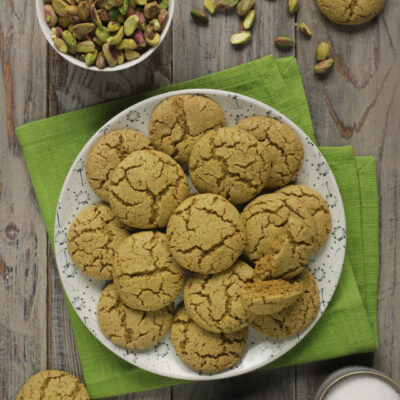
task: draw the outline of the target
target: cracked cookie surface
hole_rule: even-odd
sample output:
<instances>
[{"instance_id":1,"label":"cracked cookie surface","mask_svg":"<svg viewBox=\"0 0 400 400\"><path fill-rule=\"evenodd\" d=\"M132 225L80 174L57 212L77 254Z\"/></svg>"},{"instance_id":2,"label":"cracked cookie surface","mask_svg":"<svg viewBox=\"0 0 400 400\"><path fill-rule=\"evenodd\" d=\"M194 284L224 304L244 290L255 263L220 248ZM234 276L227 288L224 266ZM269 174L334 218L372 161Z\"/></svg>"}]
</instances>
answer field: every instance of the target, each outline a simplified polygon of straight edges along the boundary
<instances>
[{"instance_id":1,"label":"cracked cookie surface","mask_svg":"<svg viewBox=\"0 0 400 400\"><path fill-rule=\"evenodd\" d=\"M287 124L269 117L259 116L255 116L243 120L236 126L250 133L260 142L263 144L264 148L268 153L268 157L270 162L269 175L264 188L271 191L286 185L293 180L301 168L304 157L304 152L302 144L296 132L290 128Z\"/></svg>"},{"instance_id":2,"label":"cracked cookie surface","mask_svg":"<svg viewBox=\"0 0 400 400\"><path fill-rule=\"evenodd\" d=\"M130 235L123 224L116 218L108 205L104 204L99 204L88 207L79 213L77 217L73 220L68 232L68 249L72 259L77 268L89 276L96 279L110 280L112 277L113 259L116 248L122 241Z\"/></svg>"},{"instance_id":3,"label":"cracked cookie surface","mask_svg":"<svg viewBox=\"0 0 400 400\"><path fill-rule=\"evenodd\" d=\"M261 195L255 199L246 206L241 214L245 221L246 233L246 246L243 254L251 261L256 261L267 255L276 242L282 242L288 238L293 244L293 249L296 258L303 264L307 264L308 259L314 251L317 229L313 218L307 209L297 197L293 196L287 196L277 192L269 194Z\"/></svg>"},{"instance_id":4,"label":"cracked cookie surface","mask_svg":"<svg viewBox=\"0 0 400 400\"><path fill-rule=\"evenodd\" d=\"M110 192L109 199L111 207L116 216L120 218L122 222L129 226L140 229L148 229L165 227L173 211L189 194L189 185L187 177L179 164L166 154L151 150L140 150L132 153L123 160L115 169L111 175L110 182Z\"/></svg>"},{"instance_id":5,"label":"cracked cookie surface","mask_svg":"<svg viewBox=\"0 0 400 400\"><path fill-rule=\"evenodd\" d=\"M279 190L279 192L285 195L295 197L305 205L314 219L317 229L317 233L315 242L314 253L320 250L328 239L332 228L332 218L327 203L320 194L311 188L304 185L290 185Z\"/></svg>"},{"instance_id":6,"label":"cracked cookie surface","mask_svg":"<svg viewBox=\"0 0 400 400\"><path fill-rule=\"evenodd\" d=\"M127 156L134 151L151 148L149 139L137 131L130 129L119 129L107 133L94 143L89 152L86 161L86 173L88 182L95 193L104 201L109 202L109 177L118 164Z\"/></svg>"},{"instance_id":7,"label":"cracked cookie surface","mask_svg":"<svg viewBox=\"0 0 400 400\"><path fill-rule=\"evenodd\" d=\"M226 123L224 113L220 106L213 101L205 97L196 95L181 95L170 97L162 101L154 110L151 117L149 126L150 138L151 143L155 149L165 152L185 167L188 165L190 154L195 143L202 135L212 129L224 126Z\"/></svg>"},{"instance_id":8,"label":"cracked cookie surface","mask_svg":"<svg viewBox=\"0 0 400 400\"><path fill-rule=\"evenodd\" d=\"M121 302L116 285L113 283L107 286L102 293L98 305L97 312L97 316L100 328L107 338L117 345L126 347L132 349L143 349L158 343L164 335L168 332L173 320L173 308L172 304L160 310L150 312L134 310L126 306Z\"/></svg>"},{"instance_id":9,"label":"cracked cookie surface","mask_svg":"<svg viewBox=\"0 0 400 400\"><path fill-rule=\"evenodd\" d=\"M358 25L369 21L378 15L384 8L386 0L317 0L317 4L324 15L329 19L337 24L352 25Z\"/></svg>"},{"instance_id":10,"label":"cracked cookie surface","mask_svg":"<svg viewBox=\"0 0 400 400\"><path fill-rule=\"evenodd\" d=\"M88 391L78 378L64 371L56 370L46 370L37 373L28 380L21 389L16 398L16 400L91 400Z\"/></svg>"},{"instance_id":11,"label":"cracked cookie surface","mask_svg":"<svg viewBox=\"0 0 400 400\"><path fill-rule=\"evenodd\" d=\"M232 266L242 253L245 245L245 232L243 220L235 207L223 197L213 194L200 194L188 198L175 210L170 219L167 228L167 233L169 248L174 258L181 266L194 272L205 274L212 274L220 272Z\"/></svg>"},{"instance_id":12,"label":"cracked cookie surface","mask_svg":"<svg viewBox=\"0 0 400 400\"><path fill-rule=\"evenodd\" d=\"M183 305L177 312L172 325L170 335L172 344L179 357L191 368L196 371L210 374L221 372L238 363L245 348L248 335L248 327L244 328L236 332L227 334L219 333L213 333L203 329L192 320Z\"/></svg>"},{"instance_id":13,"label":"cracked cookie surface","mask_svg":"<svg viewBox=\"0 0 400 400\"><path fill-rule=\"evenodd\" d=\"M185 276L185 270L178 265L174 260L167 246L166 234L154 231L144 231L133 234L123 241L118 248L115 255L113 273L114 282L117 286L122 302L126 305L136 310L153 311L161 309L173 302L183 288Z\"/></svg>"},{"instance_id":14,"label":"cracked cookie surface","mask_svg":"<svg viewBox=\"0 0 400 400\"><path fill-rule=\"evenodd\" d=\"M269 315L278 312L294 303L304 291L303 282L295 281L290 282L282 279L275 279L273 280L252 282L244 285L241 291L241 300L245 310L255 315Z\"/></svg>"},{"instance_id":15,"label":"cracked cookie surface","mask_svg":"<svg viewBox=\"0 0 400 400\"><path fill-rule=\"evenodd\" d=\"M253 316L245 310L240 299L240 293L245 284L252 282L253 274L253 269L243 261L239 260L233 267L226 271L213 275L204 275L196 274L190 277L187 281L184 288L184 300L185 306L191 318L202 328L215 333L229 333L237 331L249 325Z\"/></svg>"},{"instance_id":16,"label":"cracked cookie surface","mask_svg":"<svg viewBox=\"0 0 400 400\"><path fill-rule=\"evenodd\" d=\"M194 146L190 156L189 166L190 176L194 185L199 192L204 193L210 192L221 195L234 204L242 204L254 198L263 188L269 175L269 167L270 163L266 149L254 136L236 127L224 127L209 132L201 137Z\"/></svg>"},{"instance_id":17,"label":"cracked cookie surface","mask_svg":"<svg viewBox=\"0 0 400 400\"><path fill-rule=\"evenodd\" d=\"M293 281L302 283L304 287L304 292L293 304L279 312L271 315L259 316L252 323L252 327L262 335L271 338L282 339L300 332L310 325L318 315L319 307L319 292L317 283L309 270L307 268Z\"/></svg>"}]
</instances>

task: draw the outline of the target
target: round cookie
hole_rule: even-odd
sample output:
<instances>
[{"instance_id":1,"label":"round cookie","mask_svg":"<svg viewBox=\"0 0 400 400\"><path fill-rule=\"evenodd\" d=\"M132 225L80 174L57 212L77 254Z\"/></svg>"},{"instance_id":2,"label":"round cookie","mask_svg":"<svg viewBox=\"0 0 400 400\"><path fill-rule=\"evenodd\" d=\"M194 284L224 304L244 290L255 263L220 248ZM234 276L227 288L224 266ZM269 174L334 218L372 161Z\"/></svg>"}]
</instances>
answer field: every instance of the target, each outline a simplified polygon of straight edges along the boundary
<instances>
[{"instance_id":1,"label":"round cookie","mask_svg":"<svg viewBox=\"0 0 400 400\"><path fill-rule=\"evenodd\" d=\"M269 174L269 165L268 154L264 146L250 134L236 127L224 127L209 132L198 140L194 146L190 156L189 166L190 176L194 185L199 192L204 193L210 192L221 195L234 204L241 204L247 202L253 198L263 189Z\"/></svg>"},{"instance_id":2,"label":"round cookie","mask_svg":"<svg viewBox=\"0 0 400 400\"><path fill-rule=\"evenodd\" d=\"M127 156L134 151L151 148L149 139L137 131L130 129L119 129L107 133L94 143L90 149L85 163L88 182L95 193L104 201L109 202L109 177L117 165Z\"/></svg>"},{"instance_id":3,"label":"round cookie","mask_svg":"<svg viewBox=\"0 0 400 400\"><path fill-rule=\"evenodd\" d=\"M319 292L317 283L309 270L307 268L294 280L303 284L305 290L303 294L290 306L277 313L271 315L259 316L251 323L254 329L264 336L276 339L282 339L300 332L310 325L318 315L319 307Z\"/></svg>"},{"instance_id":4,"label":"round cookie","mask_svg":"<svg viewBox=\"0 0 400 400\"><path fill-rule=\"evenodd\" d=\"M188 366L196 371L211 374L221 372L238 363L247 343L248 332L247 327L236 332L227 334L219 333L213 333L205 330L192 321L183 305L177 312L172 326L170 335L172 344L177 354Z\"/></svg>"},{"instance_id":5,"label":"round cookie","mask_svg":"<svg viewBox=\"0 0 400 400\"><path fill-rule=\"evenodd\" d=\"M313 217L299 199L293 196L286 196L280 193L275 192L270 194L261 195L248 204L242 212L242 216L245 221L246 233L246 246L243 254L251 261L256 261L267 255L276 242L282 242L288 238L293 244L292 252L294 257L302 264L306 264L314 249L317 231Z\"/></svg>"},{"instance_id":6,"label":"round cookie","mask_svg":"<svg viewBox=\"0 0 400 400\"><path fill-rule=\"evenodd\" d=\"M321 12L330 20L338 24L349 25L357 25L365 23L377 16L383 9L386 3L386 0L316 0Z\"/></svg>"},{"instance_id":7,"label":"round cookie","mask_svg":"<svg viewBox=\"0 0 400 400\"><path fill-rule=\"evenodd\" d=\"M113 260L115 251L121 242L130 235L121 222L113 214L109 206L105 204L96 204L88 207L79 213L77 217L72 222L68 232L68 249L72 259L76 267L89 276L96 279L111 280L112 276Z\"/></svg>"},{"instance_id":8,"label":"round cookie","mask_svg":"<svg viewBox=\"0 0 400 400\"><path fill-rule=\"evenodd\" d=\"M167 233L169 248L174 258L181 266L192 271L204 274L212 274L220 272L232 266L242 253L245 245L245 232L243 220L236 208L223 197L213 194L200 194L188 198L175 210L170 219L167 228Z\"/></svg>"},{"instance_id":9,"label":"round cookie","mask_svg":"<svg viewBox=\"0 0 400 400\"><path fill-rule=\"evenodd\" d=\"M30 378L23 386L17 395L16 400L91 400L88 391L78 378L64 371L56 370L46 370L37 373Z\"/></svg>"},{"instance_id":10,"label":"round cookie","mask_svg":"<svg viewBox=\"0 0 400 400\"><path fill-rule=\"evenodd\" d=\"M179 164L166 154L151 150L140 150L132 153L123 160L115 169L110 177L109 198L110 205L116 216L120 218L122 222L129 226L140 229L162 228L166 226L170 216L174 210L189 194L189 184L186 176Z\"/></svg>"},{"instance_id":11,"label":"round cookie","mask_svg":"<svg viewBox=\"0 0 400 400\"><path fill-rule=\"evenodd\" d=\"M230 333L240 330L249 325L253 316L245 310L240 299L240 293L245 284L252 282L253 274L253 269L243 261L239 260L233 267L226 271L213 275L204 275L196 274L190 277L185 284L183 297L186 308L191 318L202 328L215 333Z\"/></svg>"},{"instance_id":12,"label":"round cookie","mask_svg":"<svg viewBox=\"0 0 400 400\"><path fill-rule=\"evenodd\" d=\"M158 311L150 312L135 310L125 306L121 301L119 297L116 285L112 283L105 288L102 293L98 304L97 313L98 322L101 329L105 336L115 344L132 349L143 349L158 343L164 335L168 332L173 320L173 304Z\"/></svg>"},{"instance_id":13,"label":"round cookie","mask_svg":"<svg viewBox=\"0 0 400 400\"><path fill-rule=\"evenodd\" d=\"M120 245L116 252L114 260L113 276L114 282L117 286L122 302L126 305L136 310L153 311L161 309L172 303L182 290L184 284L185 274L185 270L178 265L173 259L167 245L166 234L155 231L143 231L134 234L125 239Z\"/></svg>"},{"instance_id":14,"label":"round cookie","mask_svg":"<svg viewBox=\"0 0 400 400\"><path fill-rule=\"evenodd\" d=\"M316 238L314 250L315 253L321 249L328 239L332 228L332 218L327 204L320 194L311 188L303 185L290 185L279 190L280 193L298 198L310 212L315 222L318 232Z\"/></svg>"},{"instance_id":15,"label":"round cookie","mask_svg":"<svg viewBox=\"0 0 400 400\"><path fill-rule=\"evenodd\" d=\"M301 168L304 156L304 152L302 144L296 132L283 122L268 117L260 116L255 116L243 120L236 126L254 135L256 139L262 143L267 151L270 162L270 168L268 180L265 185L265 189L272 190L285 186L294 179Z\"/></svg>"},{"instance_id":16,"label":"round cookie","mask_svg":"<svg viewBox=\"0 0 400 400\"><path fill-rule=\"evenodd\" d=\"M213 101L205 97L196 95L181 95L170 97L162 101L154 110L151 116L149 127L151 145L156 149L165 152L185 167L188 165L190 154L195 143L201 135L215 128L225 126L226 122L223 110Z\"/></svg>"}]
</instances>

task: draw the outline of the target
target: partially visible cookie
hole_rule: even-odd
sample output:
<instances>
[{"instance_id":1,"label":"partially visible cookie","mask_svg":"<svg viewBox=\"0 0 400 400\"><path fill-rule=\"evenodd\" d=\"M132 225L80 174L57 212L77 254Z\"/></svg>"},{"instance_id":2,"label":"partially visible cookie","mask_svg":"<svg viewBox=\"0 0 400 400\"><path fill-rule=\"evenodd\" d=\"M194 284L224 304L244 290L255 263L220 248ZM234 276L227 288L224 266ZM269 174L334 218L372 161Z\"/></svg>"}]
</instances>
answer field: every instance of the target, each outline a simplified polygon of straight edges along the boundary
<instances>
[{"instance_id":1,"label":"partially visible cookie","mask_svg":"<svg viewBox=\"0 0 400 400\"><path fill-rule=\"evenodd\" d=\"M116 216L120 218L122 222L129 226L140 229L162 228L166 226L170 216L174 210L189 194L189 186L187 177L179 164L166 154L152 150L140 150L132 153L123 160L115 169L110 177L109 198L110 205Z\"/></svg>"},{"instance_id":2,"label":"partially visible cookie","mask_svg":"<svg viewBox=\"0 0 400 400\"><path fill-rule=\"evenodd\" d=\"M322 13L329 19L337 24L352 25L358 25L369 21L378 15L384 8L386 0L317 0L317 3Z\"/></svg>"},{"instance_id":3,"label":"partially visible cookie","mask_svg":"<svg viewBox=\"0 0 400 400\"><path fill-rule=\"evenodd\" d=\"M119 244L131 234L125 228L123 224L115 217L108 205L104 204L98 204L90 206L79 213L77 217L72 221L68 234L68 249L72 259L77 268L92 278L99 279L108 280L112 279L112 269L114 253Z\"/></svg>"},{"instance_id":4,"label":"partially visible cookie","mask_svg":"<svg viewBox=\"0 0 400 400\"><path fill-rule=\"evenodd\" d=\"M126 305L136 310L153 311L161 309L172 303L179 294L183 287L185 276L185 270L174 261L168 248L165 234L157 231L143 231L134 234L125 239L120 245L115 254L113 274L114 282L117 286L122 302Z\"/></svg>"},{"instance_id":5,"label":"partially visible cookie","mask_svg":"<svg viewBox=\"0 0 400 400\"><path fill-rule=\"evenodd\" d=\"M203 96L191 95L181 95L170 97L161 102L154 110L152 114L149 126L150 140L155 149L166 153L172 157L184 167L188 165L190 154L195 143L202 135L210 130L226 125L224 113L220 106L213 101Z\"/></svg>"},{"instance_id":6,"label":"partially visible cookie","mask_svg":"<svg viewBox=\"0 0 400 400\"><path fill-rule=\"evenodd\" d=\"M107 338L117 345L126 347L132 349L142 349L153 345L159 342L164 335L168 332L173 320L173 308L172 304L158 311L149 312L134 310L126 306L121 302L116 285L112 282L103 290L98 304L97 313L98 322L101 329Z\"/></svg>"},{"instance_id":7,"label":"partially visible cookie","mask_svg":"<svg viewBox=\"0 0 400 400\"><path fill-rule=\"evenodd\" d=\"M287 124L269 117L259 116L255 116L243 120L236 126L250 133L259 141L261 142L268 153L268 157L270 161L270 170L268 179L265 185L266 190L273 190L285 186L294 179L301 168L304 156L304 152L302 144L296 132L290 128Z\"/></svg>"},{"instance_id":8,"label":"partially visible cookie","mask_svg":"<svg viewBox=\"0 0 400 400\"><path fill-rule=\"evenodd\" d=\"M192 320L183 305L177 312L172 326L170 335L172 344L179 357L190 367L196 371L211 374L221 372L238 363L247 343L248 331L247 327L236 332L227 334L219 333L213 333L203 329Z\"/></svg>"},{"instance_id":9,"label":"partially visible cookie","mask_svg":"<svg viewBox=\"0 0 400 400\"><path fill-rule=\"evenodd\" d=\"M151 148L149 139L137 131L130 129L120 129L108 132L97 141L91 147L86 160L86 174L90 185L95 193L103 200L109 202L109 177L117 165L127 156L134 151Z\"/></svg>"},{"instance_id":10,"label":"partially visible cookie","mask_svg":"<svg viewBox=\"0 0 400 400\"><path fill-rule=\"evenodd\" d=\"M309 270L305 269L294 281L302 283L305 291L293 304L279 312L271 315L258 316L252 323L254 329L264 336L277 339L281 339L299 333L314 321L318 314L319 308L319 292L317 283Z\"/></svg>"},{"instance_id":11,"label":"partially visible cookie","mask_svg":"<svg viewBox=\"0 0 400 400\"><path fill-rule=\"evenodd\" d=\"M190 156L189 167L191 179L197 190L202 193L213 193L221 195L234 204L242 204L254 198L263 188L269 175L269 164L268 153L263 145L249 133L237 127L224 127L209 132L198 140L194 146Z\"/></svg>"},{"instance_id":12,"label":"partially visible cookie","mask_svg":"<svg viewBox=\"0 0 400 400\"><path fill-rule=\"evenodd\" d=\"M46 370L37 373L34 375L26 382L17 395L16 400L91 400L88 391L78 378L64 371L56 370Z\"/></svg>"},{"instance_id":13,"label":"partially visible cookie","mask_svg":"<svg viewBox=\"0 0 400 400\"><path fill-rule=\"evenodd\" d=\"M242 329L248 325L252 320L253 316L245 310L240 299L240 293L245 284L252 282L253 274L253 269L243 261L239 260L231 269L214 275L204 275L196 274L191 276L187 281L184 288L184 300L185 306L191 318L202 328L215 333L231 333Z\"/></svg>"},{"instance_id":14,"label":"partially visible cookie","mask_svg":"<svg viewBox=\"0 0 400 400\"><path fill-rule=\"evenodd\" d=\"M167 228L167 233L169 248L174 258L181 266L192 271L204 274L212 274L225 270L234 264L241 254L245 245L245 231L243 221L237 209L223 197L213 194L200 194L188 198L175 210L170 219Z\"/></svg>"},{"instance_id":15,"label":"partially visible cookie","mask_svg":"<svg viewBox=\"0 0 400 400\"><path fill-rule=\"evenodd\" d=\"M276 279L274 280L252 282L244 285L241 291L241 300L245 310L256 315L269 315L278 312L294 303L300 296L304 292L304 288L302 282L296 281L291 282L283 279Z\"/></svg>"}]
</instances>

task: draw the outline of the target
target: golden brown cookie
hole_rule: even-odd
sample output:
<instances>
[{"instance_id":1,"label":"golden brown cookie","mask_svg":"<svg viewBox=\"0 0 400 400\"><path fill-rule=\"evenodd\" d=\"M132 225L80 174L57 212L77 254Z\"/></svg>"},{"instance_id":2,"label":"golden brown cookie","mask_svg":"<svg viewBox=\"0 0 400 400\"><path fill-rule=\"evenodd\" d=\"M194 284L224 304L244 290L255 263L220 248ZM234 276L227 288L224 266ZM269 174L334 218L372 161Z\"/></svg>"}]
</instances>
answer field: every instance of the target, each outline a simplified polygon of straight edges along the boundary
<instances>
[{"instance_id":1,"label":"golden brown cookie","mask_svg":"<svg viewBox=\"0 0 400 400\"><path fill-rule=\"evenodd\" d=\"M99 325L104 335L114 343L131 349L142 349L153 345L159 342L164 335L168 332L173 320L173 308L172 304L169 306L154 312L150 312L134 310L126 306L121 302L116 285L112 283L105 288L102 293L98 304L97 315Z\"/></svg>"},{"instance_id":2,"label":"golden brown cookie","mask_svg":"<svg viewBox=\"0 0 400 400\"><path fill-rule=\"evenodd\" d=\"M254 198L263 188L268 179L270 162L265 147L250 134L236 127L224 127L209 132L201 137L194 146L190 156L189 166L190 176L194 185L199 192L204 193L208 192L218 194L226 198L234 204L242 204Z\"/></svg>"},{"instance_id":3,"label":"golden brown cookie","mask_svg":"<svg viewBox=\"0 0 400 400\"><path fill-rule=\"evenodd\" d=\"M56 370L47 370L36 373L28 380L21 389L16 398L16 400L91 400L88 392L84 385L74 376L64 371Z\"/></svg>"},{"instance_id":4,"label":"golden brown cookie","mask_svg":"<svg viewBox=\"0 0 400 400\"><path fill-rule=\"evenodd\" d=\"M279 312L271 315L259 316L251 323L254 329L264 336L277 339L282 339L300 332L313 322L318 315L319 307L319 292L317 283L309 270L305 269L294 281L302 283L305 289L304 294L299 297L293 304Z\"/></svg>"},{"instance_id":5,"label":"golden brown cookie","mask_svg":"<svg viewBox=\"0 0 400 400\"><path fill-rule=\"evenodd\" d=\"M245 221L246 233L246 245L244 253L247 258L252 261L256 261L268 254L275 242L282 242L286 239L291 240L294 244L294 250L296 259L300 260L302 264L306 264L315 247L317 229L313 218L306 208L299 199L293 196L286 196L280 193L275 192L270 194L261 195L248 204L243 210L242 215Z\"/></svg>"},{"instance_id":6,"label":"golden brown cookie","mask_svg":"<svg viewBox=\"0 0 400 400\"><path fill-rule=\"evenodd\" d=\"M226 122L223 110L213 101L203 96L189 95L179 95L170 97L161 102L154 110L152 114L149 126L150 136L150 140L155 149L165 152L185 167L188 165L190 153L195 142L205 133L212 129L225 126Z\"/></svg>"},{"instance_id":7,"label":"golden brown cookie","mask_svg":"<svg viewBox=\"0 0 400 400\"><path fill-rule=\"evenodd\" d=\"M329 19L337 24L352 25L358 25L369 21L378 15L384 8L386 0L317 0L317 3L322 13Z\"/></svg>"},{"instance_id":8,"label":"golden brown cookie","mask_svg":"<svg viewBox=\"0 0 400 400\"><path fill-rule=\"evenodd\" d=\"M213 275L207 275L195 274L188 279L184 288L184 300L185 306L191 318L204 329L217 333L229 333L237 331L247 326L251 321L253 316L245 310L240 299L240 293L245 284L252 282L253 274L253 269L243 261L239 260L233 267L226 271Z\"/></svg>"},{"instance_id":9,"label":"golden brown cookie","mask_svg":"<svg viewBox=\"0 0 400 400\"><path fill-rule=\"evenodd\" d=\"M304 206L308 209L314 220L318 231L316 238L314 250L315 253L321 249L328 239L332 228L332 218L327 204L320 194L311 188L303 185L290 185L279 190L279 192L289 196L295 197L304 204Z\"/></svg>"},{"instance_id":10,"label":"golden brown cookie","mask_svg":"<svg viewBox=\"0 0 400 400\"><path fill-rule=\"evenodd\" d=\"M141 231L130 236L121 243L115 254L113 274L114 281L118 288L121 299L124 304L136 310L153 311L161 309L173 302L183 288L185 276L185 270L174 261L168 248L165 234L157 231Z\"/></svg>"},{"instance_id":11,"label":"golden brown cookie","mask_svg":"<svg viewBox=\"0 0 400 400\"><path fill-rule=\"evenodd\" d=\"M110 205L113 211L126 225L141 229L161 228L166 226L170 216L174 210L189 194L189 186L187 177L179 164L166 154L152 150L140 150L132 153L123 160L115 169L110 177L109 198Z\"/></svg>"},{"instance_id":12,"label":"golden brown cookie","mask_svg":"<svg viewBox=\"0 0 400 400\"><path fill-rule=\"evenodd\" d=\"M104 204L98 204L89 207L81 211L71 224L68 234L68 249L72 259L77 268L92 278L108 280L112 279L112 269L114 254L115 250L124 239L130 235L121 222L114 215L108 205Z\"/></svg>"},{"instance_id":13,"label":"golden brown cookie","mask_svg":"<svg viewBox=\"0 0 400 400\"><path fill-rule=\"evenodd\" d=\"M304 156L304 152L302 144L296 132L283 122L268 117L260 116L255 116L243 120L236 126L250 133L265 146L270 163L270 170L268 179L265 185L266 190L273 190L285 186L294 179L301 168Z\"/></svg>"},{"instance_id":14,"label":"golden brown cookie","mask_svg":"<svg viewBox=\"0 0 400 400\"><path fill-rule=\"evenodd\" d=\"M227 334L219 333L213 333L205 330L192 321L184 306L182 306L177 312L172 326L170 335L172 344L179 357L190 367L196 371L211 374L221 372L238 363L245 348L248 335L248 327L244 328L236 332Z\"/></svg>"},{"instance_id":15,"label":"golden brown cookie","mask_svg":"<svg viewBox=\"0 0 400 400\"><path fill-rule=\"evenodd\" d=\"M278 312L294 303L304 291L304 287L301 281L296 281L290 282L283 279L276 279L274 280L252 282L244 285L241 291L241 300L244 308L250 313L257 315L269 315Z\"/></svg>"},{"instance_id":16,"label":"golden brown cookie","mask_svg":"<svg viewBox=\"0 0 400 400\"><path fill-rule=\"evenodd\" d=\"M223 197L213 194L200 194L188 198L175 210L169 221L167 228L167 233L169 248L174 258L181 266L192 271L204 274L211 274L220 272L232 266L242 253L245 243L245 233L243 221L237 209Z\"/></svg>"},{"instance_id":17,"label":"golden brown cookie","mask_svg":"<svg viewBox=\"0 0 400 400\"><path fill-rule=\"evenodd\" d=\"M134 151L151 148L149 139L137 131L130 129L119 129L107 133L94 143L89 152L86 161L86 173L88 182L95 193L104 201L109 201L109 177L117 165L127 156Z\"/></svg>"}]
</instances>

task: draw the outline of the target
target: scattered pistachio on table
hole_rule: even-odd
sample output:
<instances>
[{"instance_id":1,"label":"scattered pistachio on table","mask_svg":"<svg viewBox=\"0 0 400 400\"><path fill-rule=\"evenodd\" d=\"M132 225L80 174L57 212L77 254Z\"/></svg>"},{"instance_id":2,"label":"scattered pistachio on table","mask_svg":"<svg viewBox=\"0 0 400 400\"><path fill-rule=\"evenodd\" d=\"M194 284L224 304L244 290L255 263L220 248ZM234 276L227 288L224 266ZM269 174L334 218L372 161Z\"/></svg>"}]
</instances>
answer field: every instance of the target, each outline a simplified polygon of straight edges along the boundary
<instances>
[{"instance_id":1,"label":"scattered pistachio on table","mask_svg":"<svg viewBox=\"0 0 400 400\"><path fill-rule=\"evenodd\" d=\"M302 22L298 25L300 31L308 38L312 36L312 33L310 29L306 23Z\"/></svg>"},{"instance_id":2,"label":"scattered pistachio on table","mask_svg":"<svg viewBox=\"0 0 400 400\"><path fill-rule=\"evenodd\" d=\"M290 14L294 14L298 11L299 7L299 0L288 0L288 10Z\"/></svg>"},{"instance_id":3,"label":"scattered pistachio on table","mask_svg":"<svg viewBox=\"0 0 400 400\"><path fill-rule=\"evenodd\" d=\"M247 31L241 31L243 32L236 33L231 36L230 41L232 45L241 45L245 44L249 42L251 38L251 32Z\"/></svg>"},{"instance_id":4,"label":"scattered pistachio on table","mask_svg":"<svg viewBox=\"0 0 400 400\"><path fill-rule=\"evenodd\" d=\"M216 10L216 4L215 0L203 0L203 4L205 9L211 14L214 14Z\"/></svg>"},{"instance_id":5,"label":"scattered pistachio on table","mask_svg":"<svg viewBox=\"0 0 400 400\"><path fill-rule=\"evenodd\" d=\"M324 42L320 42L317 48L316 53L316 60L318 61L322 61L328 58L330 53L330 47L328 43Z\"/></svg>"},{"instance_id":6,"label":"scattered pistachio on table","mask_svg":"<svg viewBox=\"0 0 400 400\"><path fill-rule=\"evenodd\" d=\"M287 37L281 36L279 36L275 38L274 42L277 47L281 49L289 49L293 47L294 43L295 42L291 39Z\"/></svg>"},{"instance_id":7,"label":"scattered pistachio on table","mask_svg":"<svg viewBox=\"0 0 400 400\"><path fill-rule=\"evenodd\" d=\"M325 74L329 72L334 63L334 60L332 59L326 59L322 61L321 61L314 66L314 72L319 75L321 75Z\"/></svg>"},{"instance_id":8,"label":"scattered pistachio on table","mask_svg":"<svg viewBox=\"0 0 400 400\"><path fill-rule=\"evenodd\" d=\"M192 17L192 18L196 23L205 25L208 24L209 20L209 19L206 13L202 11L194 9L190 12Z\"/></svg>"},{"instance_id":9,"label":"scattered pistachio on table","mask_svg":"<svg viewBox=\"0 0 400 400\"><path fill-rule=\"evenodd\" d=\"M255 1L256 0L240 0L237 6L237 14L241 17L242 17L246 16L249 11L254 7Z\"/></svg>"},{"instance_id":10,"label":"scattered pistachio on table","mask_svg":"<svg viewBox=\"0 0 400 400\"><path fill-rule=\"evenodd\" d=\"M239 0L217 0L216 5L216 10L224 12L232 10L238 4Z\"/></svg>"},{"instance_id":11,"label":"scattered pistachio on table","mask_svg":"<svg viewBox=\"0 0 400 400\"><path fill-rule=\"evenodd\" d=\"M252 9L254 10L250 10L243 20L243 28L246 30L250 30L253 26L255 21L256 15L256 10Z\"/></svg>"}]
</instances>

